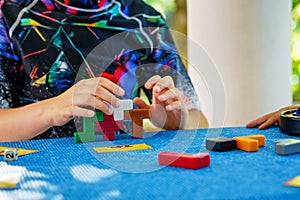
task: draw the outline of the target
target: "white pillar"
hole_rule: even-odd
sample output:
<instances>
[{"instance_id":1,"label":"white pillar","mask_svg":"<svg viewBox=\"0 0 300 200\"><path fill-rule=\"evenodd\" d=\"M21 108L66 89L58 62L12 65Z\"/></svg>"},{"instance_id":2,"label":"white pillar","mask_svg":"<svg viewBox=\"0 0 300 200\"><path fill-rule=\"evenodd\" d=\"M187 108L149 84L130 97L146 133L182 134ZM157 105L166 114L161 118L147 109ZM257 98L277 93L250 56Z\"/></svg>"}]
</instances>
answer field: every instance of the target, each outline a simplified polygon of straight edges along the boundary
<instances>
[{"instance_id":1,"label":"white pillar","mask_svg":"<svg viewBox=\"0 0 300 200\"><path fill-rule=\"evenodd\" d=\"M189 43L196 43L204 48L215 65L216 69L219 73L223 82L224 98L215 99L210 95L215 88L205 85L206 81L210 77L198 77L199 73L194 73L199 67L203 70L201 63L197 63L195 67L189 67L189 71L201 100L204 112L208 117L210 124L214 127L223 125L226 126L244 126L249 121L269 112L274 111L284 106L292 104L292 99L290 81L291 67L290 44L291 4L291 0L188 0L187 12L188 14L188 29ZM215 110L221 104L225 104L224 125L214 121L214 119L219 112ZM189 58L194 57L196 53L191 45L189 45ZM214 73L209 75L213 77Z\"/></svg>"}]
</instances>

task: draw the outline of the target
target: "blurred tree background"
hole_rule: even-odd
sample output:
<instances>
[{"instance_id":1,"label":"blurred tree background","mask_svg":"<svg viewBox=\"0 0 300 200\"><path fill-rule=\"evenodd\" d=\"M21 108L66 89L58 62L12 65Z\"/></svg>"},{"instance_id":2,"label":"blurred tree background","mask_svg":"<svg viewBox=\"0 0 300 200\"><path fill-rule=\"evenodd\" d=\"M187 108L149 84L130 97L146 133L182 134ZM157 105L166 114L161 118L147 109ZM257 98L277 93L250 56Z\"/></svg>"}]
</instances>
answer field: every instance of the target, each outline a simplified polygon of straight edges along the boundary
<instances>
[{"instance_id":1,"label":"blurred tree background","mask_svg":"<svg viewBox=\"0 0 300 200\"><path fill-rule=\"evenodd\" d=\"M293 100L299 103L300 99L300 0L293 0L292 9L292 35L291 39L292 45L291 51L292 63L292 76L291 80L293 96Z\"/></svg>"},{"instance_id":2,"label":"blurred tree background","mask_svg":"<svg viewBox=\"0 0 300 200\"><path fill-rule=\"evenodd\" d=\"M292 21L291 48L292 70L291 82L293 98L294 102L300 102L300 0L292 0ZM177 31L183 34L187 35L187 15L186 0L143 0L147 3L153 6L157 10L162 13L166 20L169 26L172 30ZM175 37L175 42L179 47L180 55L185 58L187 54L187 47L186 40L184 41L177 40Z\"/></svg>"},{"instance_id":3,"label":"blurred tree background","mask_svg":"<svg viewBox=\"0 0 300 200\"><path fill-rule=\"evenodd\" d=\"M143 0L147 3L151 5L158 11L163 15L167 22L170 29L174 31L179 32L184 35L187 35L187 15L186 0ZM178 38L174 37L175 42L178 48L179 53L185 65L187 66L187 42L186 38L182 37Z\"/></svg>"},{"instance_id":4,"label":"blurred tree background","mask_svg":"<svg viewBox=\"0 0 300 200\"><path fill-rule=\"evenodd\" d=\"M178 31L182 33L186 33L187 28L187 24L186 22L187 18L186 13L186 0L162 0L164 1L158 0L143 0L147 3L151 5L158 11L162 13L171 29Z\"/></svg>"}]
</instances>

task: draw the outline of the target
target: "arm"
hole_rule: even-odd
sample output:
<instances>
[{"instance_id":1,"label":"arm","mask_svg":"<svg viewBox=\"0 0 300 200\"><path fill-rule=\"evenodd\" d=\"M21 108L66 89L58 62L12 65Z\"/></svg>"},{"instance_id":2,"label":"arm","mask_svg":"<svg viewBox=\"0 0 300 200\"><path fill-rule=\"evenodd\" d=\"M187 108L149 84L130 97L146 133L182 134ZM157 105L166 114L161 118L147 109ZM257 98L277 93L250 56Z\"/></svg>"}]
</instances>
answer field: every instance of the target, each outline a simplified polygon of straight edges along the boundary
<instances>
[{"instance_id":1,"label":"arm","mask_svg":"<svg viewBox=\"0 0 300 200\"><path fill-rule=\"evenodd\" d=\"M124 90L107 79L103 78L91 78L79 82L62 94L58 96L22 107L11 109L0 109L0 141L14 141L31 139L53 126L60 126L65 124L75 116L94 117L94 109L100 110L107 114L112 114L110 107L104 102L108 102L115 107L119 107L119 99L114 96L124 96Z\"/></svg>"},{"instance_id":2,"label":"arm","mask_svg":"<svg viewBox=\"0 0 300 200\"><path fill-rule=\"evenodd\" d=\"M295 106L290 106L284 107L274 112L269 113L265 115L247 123L246 126L248 128L258 127L260 129L265 129L269 127L278 123L279 122L280 114L280 113L284 111L289 110L297 109L299 106L300 105L293 105Z\"/></svg>"},{"instance_id":3,"label":"arm","mask_svg":"<svg viewBox=\"0 0 300 200\"><path fill-rule=\"evenodd\" d=\"M205 116L201 110L191 109L193 110L189 110L188 120L187 121L185 129L191 129L208 128L209 126L209 124Z\"/></svg>"}]
</instances>

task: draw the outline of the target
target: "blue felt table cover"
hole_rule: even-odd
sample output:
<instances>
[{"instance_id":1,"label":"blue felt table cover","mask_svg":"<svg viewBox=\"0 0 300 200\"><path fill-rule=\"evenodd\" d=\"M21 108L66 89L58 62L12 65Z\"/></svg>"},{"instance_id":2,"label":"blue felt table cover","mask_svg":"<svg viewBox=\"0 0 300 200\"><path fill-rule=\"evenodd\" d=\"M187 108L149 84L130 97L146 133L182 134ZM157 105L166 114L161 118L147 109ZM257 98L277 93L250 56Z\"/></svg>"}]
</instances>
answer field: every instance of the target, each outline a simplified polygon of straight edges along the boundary
<instances>
[{"instance_id":1,"label":"blue felt table cover","mask_svg":"<svg viewBox=\"0 0 300 200\"><path fill-rule=\"evenodd\" d=\"M19 157L17 161L7 163L13 166L22 166L25 170L24 175L16 189L0 190L0 199L139 199L300 199L300 188L284 186L284 182L300 174L300 154L281 156L276 154L274 148L274 141L285 138L297 138L281 133L277 127L265 130L249 129L241 127L218 129L206 129L182 131L168 131L156 133L146 133L144 139L132 139L127 135L119 135L115 141L102 141L101 138L91 143L74 143L73 138L69 138L27 141L7 143L0 143L1 146L6 146L40 150L40 152ZM205 149L205 139L211 137L230 137L252 134L262 134L266 136L266 145L260 148L258 152L246 152L239 150L227 152L210 152ZM209 167L193 170L171 167L160 166L157 161L157 154L162 151L170 151L190 153L205 152L210 153L211 163ZM129 144L136 144L138 143L146 143L154 148L150 150L133 151L99 154L94 151L93 147Z\"/></svg>"}]
</instances>

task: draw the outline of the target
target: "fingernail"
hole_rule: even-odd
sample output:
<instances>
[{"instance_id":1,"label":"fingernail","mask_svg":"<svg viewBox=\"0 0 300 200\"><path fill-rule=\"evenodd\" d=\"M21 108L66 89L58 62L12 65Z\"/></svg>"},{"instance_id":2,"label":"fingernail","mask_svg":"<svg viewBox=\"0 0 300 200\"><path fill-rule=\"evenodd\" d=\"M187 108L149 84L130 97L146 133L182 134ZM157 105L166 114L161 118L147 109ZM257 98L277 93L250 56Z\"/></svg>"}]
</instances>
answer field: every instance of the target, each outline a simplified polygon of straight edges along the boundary
<instances>
[{"instance_id":1,"label":"fingernail","mask_svg":"<svg viewBox=\"0 0 300 200\"><path fill-rule=\"evenodd\" d=\"M146 88L150 88L152 85L152 83L147 82L145 85Z\"/></svg>"},{"instance_id":2,"label":"fingernail","mask_svg":"<svg viewBox=\"0 0 300 200\"><path fill-rule=\"evenodd\" d=\"M155 86L156 88L154 89L158 92L162 91L161 90L161 87L159 86Z\"/></svg>"},{"instance_id":3,"label":"fingernail","mask_svg":"<svg viewBox=\"0 0 300 200\"><path fill-rule=\"evenodd\" d=\"M120 101L121 100L117 99L116 100L114 103L115 106L118 107L120 106Z\"/></svg>"},{"instance_id":4,"label":"fingernail","mask_svg":"<svg viewBox=\"0 0 300 200\"><path fill-rule=\"evenodd\" d=\"M171 111L172 111L174 107L170 105L167 105L166 108L166 110Z\"/></svg>"},{"instance_id":5,"label":"fingernail","mask_svg":"<svg viewBox=\"0 0 300 200\"><path fill-rule=\"evenodd\" d=\"M167 96L165 95L160 95L159 98L161 101L165 101L167 98Z\"/></svg>"},{"instance_id":6,"label":"fingernail","mask_svg":"<svg viewBox=\"0 0 300 200\"><path fill-rule=\"evenodd\" d=\"M87 113L88 117L93 117L94 115L94 111L89 110Z\"/></svg>"},{"instance_id":7,"label":"fingernail","mask_svg":"<svg viewBox=\"0 0 300 200\"><path fill-rule=\"evenodd\" d=\"M124 89L120 88L119 91L120 94L125 94L125 93Z\"/></svg>"},{"instance_id":8,"label":"fingernail","mask_svg":"<svg viewBox=\"0 0 300 200\"><path fill-rule=\"evenodd\" d=\"M110 107L107 111L108 116L109 115L113 114L113 111Z\"/></svg>"}]
</instances>

